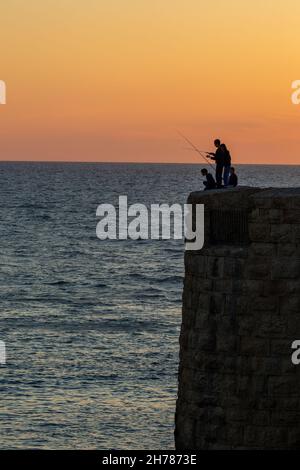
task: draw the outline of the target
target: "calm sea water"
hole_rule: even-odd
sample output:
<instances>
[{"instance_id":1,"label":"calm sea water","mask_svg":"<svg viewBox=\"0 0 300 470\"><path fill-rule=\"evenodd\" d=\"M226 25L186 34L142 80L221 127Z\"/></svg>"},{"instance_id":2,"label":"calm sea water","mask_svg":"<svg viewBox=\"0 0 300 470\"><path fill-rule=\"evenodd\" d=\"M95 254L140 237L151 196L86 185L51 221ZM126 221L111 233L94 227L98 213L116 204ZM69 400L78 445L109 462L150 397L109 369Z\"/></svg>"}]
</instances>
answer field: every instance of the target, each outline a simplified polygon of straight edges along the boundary
<instances>
[{"instance_id":1,"label":"calm sea water","mask_svg":"<svg viewBox=\"0 0 300 470\"><path fill-rule=\"evenodd\" d=\"M190 191L202 188L199 165L184 165L0 163L1 222L0 227L1 264L0 269L1 308L0 319L0 339L7 343L8 364L0 369L1 404L0 411L0 448L34 448L173 449L174 412L177 387L178 340L181 317L181 300L183 269L183 245L181 241L99 241L95 234L97 205L104 202L117 204L119 195L128 195L128 203L184 203ZM300 167L242 166L238 168L241 184L268 186L299 186Z\"/></svg>"}]
</instances>

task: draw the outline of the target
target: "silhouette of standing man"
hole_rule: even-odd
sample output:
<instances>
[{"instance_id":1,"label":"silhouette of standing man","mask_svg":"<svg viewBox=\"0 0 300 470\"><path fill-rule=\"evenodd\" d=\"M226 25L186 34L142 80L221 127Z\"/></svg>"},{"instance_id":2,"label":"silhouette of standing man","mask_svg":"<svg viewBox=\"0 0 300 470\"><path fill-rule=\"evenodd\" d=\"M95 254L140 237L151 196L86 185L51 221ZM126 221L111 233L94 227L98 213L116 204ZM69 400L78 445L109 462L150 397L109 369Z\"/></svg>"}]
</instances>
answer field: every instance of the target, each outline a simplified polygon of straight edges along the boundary
<instances>
[{"instance_id":1,"label":"silhouette of standing man","mask_svg":"<svg viewBox=\"0 0 300 470\"><path fill-rule=\"evenodd\" d=\"M216 148L217 149L215 153L211 152L207 153L213 161L214 159L216 163L216 178L217 188L221 188L222 186L223 171L225 164L225 152L223 148L223 145L219 139L214 139L214 144Z\"/></svg>"}]
</instances>

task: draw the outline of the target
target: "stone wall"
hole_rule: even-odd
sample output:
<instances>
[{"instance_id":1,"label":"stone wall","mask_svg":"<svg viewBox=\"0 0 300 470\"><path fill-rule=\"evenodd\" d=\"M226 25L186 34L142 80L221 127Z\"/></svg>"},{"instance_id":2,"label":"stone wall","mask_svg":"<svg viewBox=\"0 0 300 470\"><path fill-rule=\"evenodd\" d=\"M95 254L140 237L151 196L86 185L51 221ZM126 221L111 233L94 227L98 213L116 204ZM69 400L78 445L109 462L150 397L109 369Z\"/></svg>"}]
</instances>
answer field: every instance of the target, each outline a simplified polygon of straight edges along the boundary
<instances>
[{"instance_id":1,"label":"stone wall","mask_svg":"<svg viewBox=\"0 0 300 470\"><path fill-rule=\"evenodd\" d=\"M291 345L294 340L300 339L300 189L277 189L237 188L233 189L192 193L188 202L205 204L205 247L198 252L187 251L185 255L185 277L183 297L183 313L180 343L179 387L176 414L175 440L177 449L263 449L300 448L300 365L293 365L291 359L292 352Z\"/></svg>"}]
</instances>

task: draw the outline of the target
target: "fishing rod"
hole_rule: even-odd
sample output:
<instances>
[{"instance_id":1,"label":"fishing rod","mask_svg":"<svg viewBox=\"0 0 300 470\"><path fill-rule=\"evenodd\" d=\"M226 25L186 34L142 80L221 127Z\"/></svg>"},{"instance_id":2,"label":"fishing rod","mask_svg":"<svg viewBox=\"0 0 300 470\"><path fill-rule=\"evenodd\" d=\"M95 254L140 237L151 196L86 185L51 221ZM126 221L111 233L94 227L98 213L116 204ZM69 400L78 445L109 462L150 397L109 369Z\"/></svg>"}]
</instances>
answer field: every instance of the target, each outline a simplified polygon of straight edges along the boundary
<instances>
[{"instance_id":1,"label":"fishing rod","mask_svg":"<svg viewBox=\"0 0 300 470\"><path fill-rule=\"evenodd\" d=\"M198 149L186 136L179 131L177 131L180 136L191 146L193 150L200 154L200 155L206 162L211 168L215 169L214 167L205 155L202 154L205 153L209 154L209 152L205 152Z\"/></svg>"}]
</instances>

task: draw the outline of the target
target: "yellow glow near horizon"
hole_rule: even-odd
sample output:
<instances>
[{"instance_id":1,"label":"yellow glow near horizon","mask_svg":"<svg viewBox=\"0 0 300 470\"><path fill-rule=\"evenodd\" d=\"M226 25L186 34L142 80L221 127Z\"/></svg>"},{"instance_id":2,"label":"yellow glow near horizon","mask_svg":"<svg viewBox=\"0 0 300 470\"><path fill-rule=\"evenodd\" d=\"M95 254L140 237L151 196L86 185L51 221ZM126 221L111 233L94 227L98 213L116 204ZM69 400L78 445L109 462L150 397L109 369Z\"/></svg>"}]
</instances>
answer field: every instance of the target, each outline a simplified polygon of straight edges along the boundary
<instances>
[{"instance_id":1,"label":"yellow glow near horizon","mask_svg":"<svg viewBox=\"0 0 300 470\"><path fill-rule=\"evenodd\" d=\"M0 106L0 160L145 161L170 162L198 162L197 157L185 150L174 129L179 128L202 147L211 148L214 137L222 138L231 150L236 163L300 163L299 147L300 141L299 131L300 107L291 103L291 82L300 78L300 61L298 47L300 3L296 0L255 0L244 2L237 0L109 0L11 0L1 7L1 80L5 80L7 87L7 106Z\"/></svg>"}]
</instances>

